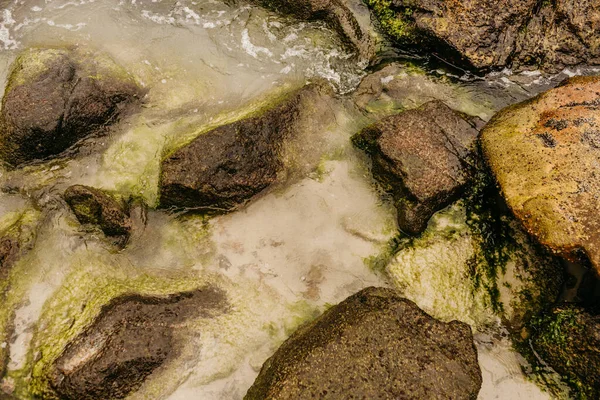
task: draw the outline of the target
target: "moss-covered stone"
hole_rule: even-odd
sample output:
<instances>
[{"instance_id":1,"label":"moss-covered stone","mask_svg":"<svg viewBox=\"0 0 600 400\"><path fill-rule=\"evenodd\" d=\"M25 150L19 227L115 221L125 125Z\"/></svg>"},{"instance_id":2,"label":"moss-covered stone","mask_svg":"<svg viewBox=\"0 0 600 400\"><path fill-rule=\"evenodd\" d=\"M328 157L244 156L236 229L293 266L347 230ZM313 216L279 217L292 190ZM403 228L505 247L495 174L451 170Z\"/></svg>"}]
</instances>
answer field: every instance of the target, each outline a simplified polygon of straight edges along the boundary
<instances>
[{"instance_id":1,"label":"moss-covered stone","mask_svg":"<svg viewBox=\"0 0 600 400\"><path fill-rule=\"evenodd\" d=\"M600 365L600 317L592 315L576 305L563 305L553 309L546 314L535 320L530 329L531 333L531 343L539 356L554 369L561 374L572 389L574 398L583 399L596 399L600 393L600 379L598 372Z\"/></svg>"},{"instance_id":2,"label":"moss-covered stone","mask_svg":"<svg viewBox=\"0 0 600 400\"><path fill-rule=\"evenodd\" d=\"M139 102L142 93L134 79L105 55L94 55L80 50L31 48L20 54L12 66L2 104L0 119L0 157L10 165L17 166L35 160L44 159L62 152L78 141L105 128L123 114L125 107Z\"/></svg>"},{"instance_id":3,"label":"moss-covered stone","mask_svg":"<svg viewBox=\"0 0 600 400\"><path fill-rule=\"evenodd\" d=\"M546 92L526 102L509 107L498 113L482 131L481 142L484 155L499 185L507 204L529 233L555 253L574 261L589 259L594 267L600 272L600 186L598 179L598 164L600 160L597 125L600 120L600 79L596 77L581 77L568 80L556 88Z\"/></svg>"},{"instance_id":4,"label":"moss-covered stone","mask_svg":"<svg viewBox=\"0 0 600 400\"><path fill-rule=\"evenodd\" d=\"M105 235L113 237L120 237L121 243L126 243L131 231L132 224L129 213L128 205L122 201L118 201L109 195L100 190L82 185L75 185L68 188L65 192L63 196L68 205L70 206L80 223L97 225L103 231Z\"/></svg>"},{"instance_id":5,"label":"moss-covered stone","mask_svg":"<svg viewBox=\"0 0 600 400\"><path fill-rule=\"evenodd\" d=\"M372 287L363 290L326 311L321 317L297 330L263 366L259 375L245 397L246 400L286 399L370 398L400 398L413 399L436 398L459 399L476 399L482 380L471 332L468 326L459 322L443 323L432 318L410 301L401 298L392 290Z\"/></svg>"}]
</instances>

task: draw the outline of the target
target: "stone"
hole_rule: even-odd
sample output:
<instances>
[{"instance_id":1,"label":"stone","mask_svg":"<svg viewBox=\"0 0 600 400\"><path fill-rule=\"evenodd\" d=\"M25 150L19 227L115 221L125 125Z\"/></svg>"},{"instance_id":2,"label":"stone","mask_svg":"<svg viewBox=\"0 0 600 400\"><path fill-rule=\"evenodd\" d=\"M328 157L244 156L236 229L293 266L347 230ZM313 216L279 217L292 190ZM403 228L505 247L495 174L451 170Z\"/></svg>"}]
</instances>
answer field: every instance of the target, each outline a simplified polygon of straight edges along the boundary
<instances>
[{"instance_id":1,"label":"stone","mask_svg":"<svg viewBox=\"0 0 600 400\"><path fill-rule=\"evenodd\" d=\"M304 399L345 399L354 398L377 399L476 399L482 382L481 374L471 331L468 325L455 321L448 323L437 321L418 308L414 303L400 297L391 289L369 287L355 294L325 312L321 317L297 330L264 364L256 380L245 396L245 400Z\"/></svg>"},{"instance_id":2,"label":"stone","mask_svg":"<svg viewBox=\"0 0 600 400\"><path fill-rule=\"evenodd\" d=\"M600 367L600 316L590 314L576 304L557 306L543 317L539 319L531 330L532 334L531 343L538 355L550 366L569 381L572 387L579 395L573 398L597 398L600 393L600 377L597 372Z\"/></svg>"},{"instance_id":3,"label":"stone","mask_svg":"<svg viewBox=\"0 0 600 400\"><path fill-rule=\"evenodd\" d=\"M95 55L78 50L31 48L20 54L12 66L2 103L2 109L0 115L0 158L13 167L37 160L42 160L61 153L80 140L100 131L116 121L129 107L139 103L142 92L132 77L107 57L102 55Z\"/></svg>"},{"instance_id":4,"label":"stone","mask_svg":"<svg viewBox=\"0 0 600 400\"><path fill-rule=\"evenodd\" d=\"M131 232L132 223L127 204L118 201L101 190L82 185L73 185L66 190L63 196L69 206L76 216L79 222L83 224L91 224L96 225L103 231L106 236L117 237L122 237L126 241Z\"/></svg>"},{"instance_id":5,"label":"stone","mask_svg":"<svg viewBox=\"0 0 600 400\"><path fill-rule=\"evenodd\" d=\"M323 106L323 88L316 85L309 85L277 100L268 108L260 111L251 116L226 125L220 126L199 136L190 143L165 158L162 163L159 186L160 195L159 204L160 208L186 208L215 213L228 212L238 207L277 181L278 175L283 169L282 153L285 143L295 135L297 127L307 121L312 115L322 112L317 109Z\"/></svg>"},{"instance_id":6,"label":"stone","mask_svg":"<svg viewBox=\"0 0 600 400\"><path fill-rule=\"evenodd\" d=\"M580 77L566 80L561 85L530 100L507 108L498 113L481 132L481 145L484 156L498 184L507 204L529 233L554 253L574 262L590 262L596 271L600 271L600 178L600 77Z\"/></svg>"},{"instance_id":7,"label":"stone","mask_svg":"<svg viewBox=\"0 0 600 400\"><path fill-rule=\"evenodd\" d=\"M421 233L426 227L429 219L435 212L449 205L461 195L470 179L470 165L475 143L478 133L479 120L454 111L439 101L431 101L418 108L385 118L363 130L353 137L354 144L368 152L372 158L372 168L374 177L384 185L384 189L392 193L397 205L399 226L401 230L413 235Z\"/></svg>"},{"instance_id":8,"label":"stone","mask_svg":"<svg viewBox=\"0 0 600 400\"><path fill-rule=\"evenodd\" d=\"M151 374L168 360L177 355L177 341L174 331L186 329L182 322L194 317L210 317L224 312L227 308L227 301L225 295L220 289L209 287L160 297L133 295L124 295L113 300L103 308L92 324L69 344L54 364L50 377L51 385L60 399L71 400L122 399L140 387Z\"/></svg>"},{"instance_id":9,"label":"stone","mask_svg":"<svg viewBox=\"0 0 600 400\"><path fill-rule=\"evenodd\" d=\"M536 0L510 0L502 2L487 0L368 0L367 4L372 8L383 29L397 44L420 51L424 49L452 63L478 71L486 71L492 68L510 67L516 69L531 69L540 68L550 72L557 72L569 66L600 63L600 4L593 0L562 0L541 2Z\"/></svg>"},{"instance_id":10,"label":"stone","mask_svg":"<svg viewBox=\"0 0 600 400\"><path fill-rule=\"evenodd\" d=\"M332 29L336 31L344 42L357 52L359 59L369 62L375 55L375 42L369 31L370 24L363 23L361 18L357 17L348 1L342 0L251 0L255 3L285 15L291 15L302 20L311 21L318 20L322 20Z\"/></svg>"}]
</instances>

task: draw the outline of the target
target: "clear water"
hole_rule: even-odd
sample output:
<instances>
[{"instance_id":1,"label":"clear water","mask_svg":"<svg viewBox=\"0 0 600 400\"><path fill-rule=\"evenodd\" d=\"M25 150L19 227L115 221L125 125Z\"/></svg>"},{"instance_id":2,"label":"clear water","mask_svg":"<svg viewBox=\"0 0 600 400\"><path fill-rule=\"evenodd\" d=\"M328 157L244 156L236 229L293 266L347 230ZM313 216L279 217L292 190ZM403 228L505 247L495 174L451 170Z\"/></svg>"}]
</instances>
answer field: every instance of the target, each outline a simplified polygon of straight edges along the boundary
<instances>
[{"instance_id":1,"label":"clear water","mask_svg":"<svg viewBox=\"0 0 600 400\"><path fill-rule=\"evenodd\" d=\"M400 107L412 107L436 97L486 120L503 106L529 97L557 83L563 76L544 77L535 73L512 75L508 70L480 80L458 75L440 69L407 67L400 75L382 77L386 84L396 82L400 96L390 105L384 95L370 101L372 107L382 106L383 112L364 113L354 105L352 93L366 73L323 24L292 21L247 4L216 1L130 0L17 0L0 2L0 86L4 86L10 65L20 50L29 46L76 45L105 52L127 69L149 90L144 109L115 128L109 135L85 143L73 159L60 159L14 171L0 171L0 227L25 215L38 233L31 250L15 265L3 288L10 286L0 312L0 351L9 352L8 372L0 387L22 399L29 398L29 384L39 382L48 363L109 299L126 292L160 294L212 284L225 289L232 307L224 316L194 320L182 341L186 344L177 359L157 370L131 399L242 399L264 361L298 325L315 317L327 307L370 285L390 285L385 276L375 274L364 260L381 253L396 231L394 210L374 189L365 158L350 146L349 137L367 123ZM288 178L240 211L211 219L135 209L135 230L128 246L120 252L104 241L101 234L81 227L59 197L67 186L80 183L140 197L151 206L156 203L159 155L214 125L230 120L275 92L314 80L327 80L339 96L332 103L329 118L307 127L293 149ZM550 396L526 379L521 370L522 360L498 330L497 334L479 333L476 338L484 380L480 399L544 399ZM412 295L426 303L428 289Z\"/></svg>"}]
</instances>

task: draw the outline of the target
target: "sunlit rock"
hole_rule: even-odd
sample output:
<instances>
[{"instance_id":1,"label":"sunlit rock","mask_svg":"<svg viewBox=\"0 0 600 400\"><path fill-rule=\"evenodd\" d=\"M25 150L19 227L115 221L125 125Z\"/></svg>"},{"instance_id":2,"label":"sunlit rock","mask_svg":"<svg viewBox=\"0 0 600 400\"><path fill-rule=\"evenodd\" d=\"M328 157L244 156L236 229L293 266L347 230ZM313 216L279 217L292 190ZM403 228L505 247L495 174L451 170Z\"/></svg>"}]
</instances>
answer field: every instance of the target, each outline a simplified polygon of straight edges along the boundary
<instances>
[{"instance_id":1,"label":"sunlit rock","mask_svg":"<svg viewBox=\"0 0 600 400\"><path fill-rule=\"evenodd\" d=\"M87 53L81 50L32 48L24 51L13 64L2 103L2 110L0 118L0 157L9 164L16 166L34 160L43 159L60 153L69 148L79 140L101 130L118 119L127 107L139 102L142 93L133 78L106 56Z\"/></svg>"},{"instance_id":2,"label":"sunlit rock","mask_svg":"<svg viewBox=\"0 0 600 400\"><path fill-rule=\"evenodd\" d=\"M398 220L400 229L411 234L418 234L424 230L430 217L437 211L447 206L461 196L472 175L474 150L479 126L483 125L483 121L456 112L440 101L432 101L418 108L385 118L373 125L369 126L353 137L354 144L371 155L373 162L372 168L374 177L383 184L385 190L393 194L398 210Z\"/></svg>"},{"instance_id":3,"label":"sunlit rock","mask_svg":"<svg viewBox=\"0 0 600 400\"><path fill-rule=\"evenodd\" d=\"M437 321L418 308L414 303L398 296L393 290L370 287L352 296L325 312L321 317L297 330L264 365L258 377L246 395L245 400L286 399L364 398L393 398L420 399L429 398L476 399L481 386L481 376L471 330L466 324L455 321L448 323Z\"/></svg>"},{"instance_id":4,"label":"sunlit rock","mask_svg":"<svg viewBox=\"0 0 600 400\"><path fill-rule=\"evenodd\" d=\"M589 259L596 270L600 272L600 182L600 135L597 125L600 120L600 80L596 77L567 79L561 86L544 93L529 101L512 106L500 112L482 131L481 140L483 152L508 205L530 234L554 252L573 261Z\"/></svg>"}]
</instances>

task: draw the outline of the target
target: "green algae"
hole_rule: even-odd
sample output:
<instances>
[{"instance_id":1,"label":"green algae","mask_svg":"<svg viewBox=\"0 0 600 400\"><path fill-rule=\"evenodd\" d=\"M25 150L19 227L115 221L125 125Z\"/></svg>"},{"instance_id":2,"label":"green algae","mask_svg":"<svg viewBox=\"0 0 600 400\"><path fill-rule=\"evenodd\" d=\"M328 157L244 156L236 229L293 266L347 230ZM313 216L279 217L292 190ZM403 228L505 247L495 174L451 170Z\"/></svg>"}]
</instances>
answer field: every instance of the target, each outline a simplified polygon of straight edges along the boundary
<instances>
[{"instance_id":1,"label":"green algae","mask_svg":"<svg viewBox=\"0 0 600 400\"><path fill-rule=\"evenodd\" d=\"M392 9L392 0L364 0L365 4L371 9L379 22L382 29L391 39L401 44L414 44L418 36L418 31L410 19L412 12L411 8L407 7L402 12L397 12Z\"/></svg>"}]
</instances>

